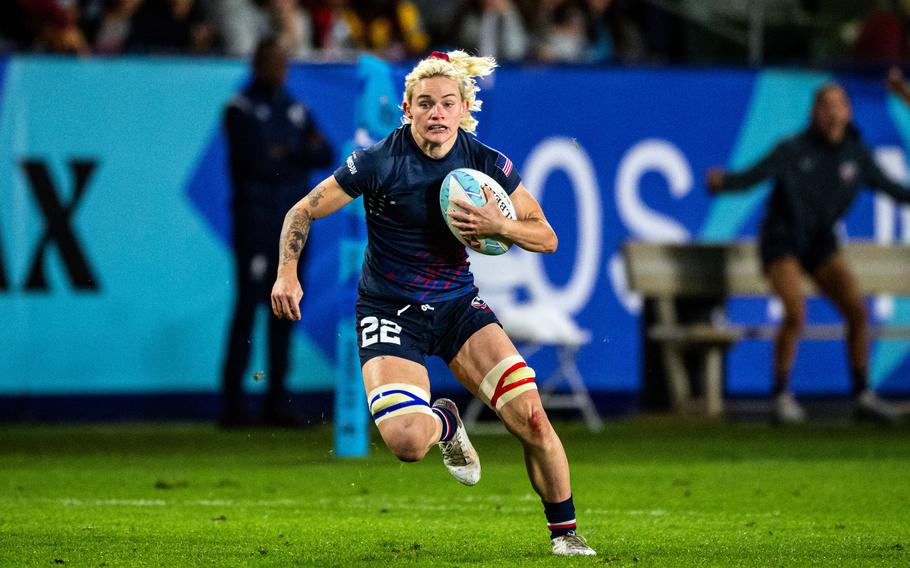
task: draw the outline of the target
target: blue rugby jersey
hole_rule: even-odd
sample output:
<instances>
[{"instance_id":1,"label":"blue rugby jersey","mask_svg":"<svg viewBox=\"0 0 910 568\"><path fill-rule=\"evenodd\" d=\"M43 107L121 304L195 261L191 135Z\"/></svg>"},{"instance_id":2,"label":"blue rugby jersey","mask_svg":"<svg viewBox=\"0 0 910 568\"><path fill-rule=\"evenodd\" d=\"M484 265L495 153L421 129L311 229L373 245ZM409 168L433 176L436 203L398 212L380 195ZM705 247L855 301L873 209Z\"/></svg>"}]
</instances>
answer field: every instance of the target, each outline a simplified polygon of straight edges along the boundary
<instances>
[{"instance_id":1,"label":"blue rugby jersey","mask_svg":"<svg viewBox=\"0 0 910 568\"><path fill-rule=\"evenodd\" d=\"M482 171L497 181L509 195L520 184L520 176L510 160L499 152L483 144L462 130L458 132L456 143L445 157L432 159L421 151L412 137L409 125L402 125L383 140L367 149L354 151L333 175L344 191L353 197L363 195L368 234L368 244L362 268L359 293L368 297L409 302L430 303L452 299L475 290L465 247L452 234L445 223L439 205L440 187L445 176L454 169L466 167Z\"/></svg>"}]
</instances>

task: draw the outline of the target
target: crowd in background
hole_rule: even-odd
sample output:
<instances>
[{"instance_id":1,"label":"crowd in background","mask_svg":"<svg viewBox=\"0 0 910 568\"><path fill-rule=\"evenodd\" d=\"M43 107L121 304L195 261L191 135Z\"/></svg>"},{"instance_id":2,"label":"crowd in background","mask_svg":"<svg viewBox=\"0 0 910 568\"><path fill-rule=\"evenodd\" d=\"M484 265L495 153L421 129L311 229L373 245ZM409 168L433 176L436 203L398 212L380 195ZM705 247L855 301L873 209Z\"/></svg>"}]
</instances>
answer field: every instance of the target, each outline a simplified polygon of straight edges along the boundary
<instances>
[{"instance_id":1,"label":"crowd in background","mask_svg":"<svg viewBox=\"0 0 910 568\"><path fill-rule=\"evenodd\" d=\"M461 48L483 55L495 56L502 62L637 63L734 64L748 62L749 29L760 23L764 63L835 64L899 64L910 58L910 0L764 0L758 20L751 0L193 0L3 0L0 4L0 52L36 52L104 56L123 54L199 54L248 56L264 36L277 36L297 61L347 61L366 51L394 61L422 56L432 49Z\"/></svg>"}]
</instances>

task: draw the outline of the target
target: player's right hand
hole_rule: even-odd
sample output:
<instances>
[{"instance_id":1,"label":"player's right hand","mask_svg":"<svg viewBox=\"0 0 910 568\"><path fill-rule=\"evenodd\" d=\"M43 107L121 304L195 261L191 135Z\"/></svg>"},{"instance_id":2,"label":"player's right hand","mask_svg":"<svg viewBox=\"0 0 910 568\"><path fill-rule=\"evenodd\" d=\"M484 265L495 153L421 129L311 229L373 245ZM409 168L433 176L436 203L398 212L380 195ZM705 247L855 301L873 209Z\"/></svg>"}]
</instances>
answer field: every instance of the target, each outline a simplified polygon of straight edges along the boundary
<instances>
[{"instance_id":1,"label":"player's right hand","mask_svg":"<svg viewBox=\"0 0 910 568\"><path fill-rule=\"evenodd\" d=\"M713 194L720 192L723 188L725 172L722 168L715 167L708 170L706 183L709 192Z\"/></svg>"},{"instance_id":2,"label":"player's right hand","mask_svg":"<svg viewBox=\"0 0 910 568\"><path fill-rule=\"evenodd\" d=\"M893 92L898 94L903 90L905 83L903 74L900 68L896 66L892 66L889 71L886 81L886 87Z\"/></svg>"},{"instance_id":3,"label":"player's right hand","mask_svg":"<svg viewBox=\"0 0 910 568\"><path fill-rule=\"evenodd\" d=\"M303 292L299 280L295 278L291 279L279 275L274 283L271 295L271 301L273 313L280 319L299 320L301 319L299 304L302 298Z\"/></svg>"}]
</instances>

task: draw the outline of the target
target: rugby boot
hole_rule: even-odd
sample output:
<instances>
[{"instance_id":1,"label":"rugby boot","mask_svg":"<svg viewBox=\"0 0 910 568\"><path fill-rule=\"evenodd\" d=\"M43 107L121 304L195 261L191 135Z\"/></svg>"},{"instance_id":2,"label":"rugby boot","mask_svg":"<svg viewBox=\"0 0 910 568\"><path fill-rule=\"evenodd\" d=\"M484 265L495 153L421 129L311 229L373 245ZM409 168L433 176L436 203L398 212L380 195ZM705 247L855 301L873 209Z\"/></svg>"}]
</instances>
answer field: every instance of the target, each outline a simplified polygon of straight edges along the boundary
<instances>
[{"instance_id":1,"label":"rugby boot","mask_svg":"<svg viewBox=\"0 0 910 568\"><path fill-rule=\"evenodd\" d=\"M464 485L473 486L480 480L481 468L479 457L469 439L456 405L451 400L443 398L433 402L433 408L443 408L451 412L456 421L456 430L450 441L439 441L438 445L441 451L444 464L453 476Z\"/></svg>"}]
</instances>

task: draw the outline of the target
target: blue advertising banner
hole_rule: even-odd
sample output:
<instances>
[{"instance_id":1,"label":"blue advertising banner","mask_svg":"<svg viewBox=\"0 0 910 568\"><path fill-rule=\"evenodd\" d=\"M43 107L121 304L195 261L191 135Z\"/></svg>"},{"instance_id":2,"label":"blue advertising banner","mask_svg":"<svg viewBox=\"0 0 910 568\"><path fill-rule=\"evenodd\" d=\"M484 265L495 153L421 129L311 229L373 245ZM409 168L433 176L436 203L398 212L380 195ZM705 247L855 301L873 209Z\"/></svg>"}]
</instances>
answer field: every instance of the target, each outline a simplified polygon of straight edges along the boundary
<instances>
[{"instance_id":1,"label":"blue advertising banner","mask_svg":"<svg viewBox=\"0 0 910 568\"><path fill-rule=\"evenodd\" d=\"M0 395L195 392L217 392L234 290L228 207L230 193L221 123L224 105L249 78L243 63L203 60L131 59L96 61L25 57L0 62L0 356ZM910 146L910 111L887 94L879 77L779 71L504 68L482 85L479 139L509 155L560 236L560 251L547 257L514 250L499 258L472 257L483 298L503 312L532 314L550 313L589 338L578 354L579 369L592 391L630 393L640 389L639 298L627 293L619 249L626 238L667 241L743 239L754 236L766 202L767 185L733 196L710 198L704 189L704 171L714 165L740 169L763 156L776 141L805 127L813 90L828 80L842 81L852 99L857 123L885 169L896 179L908 179L905 149ZM304 285L303 318L296 329L289 385L292 390L332 390L339 367L339 321L354 321L350 289L338 285L358 241L348 212L319 221L312 232ZM294 66L289 81L291 90L310 107L342 159L352 147L380 137L397 123L404 68L367 60L359 65ZM802 393L846 393L849 384L842 344L835 342L803 343L794 374L794 389ZM850 238L910 242L910 210L867 192L846 217L842 230ZM728 360L728 393L765 394L770 388L771 344L746 341L733 349ZM910 393L910 366L907 342L882 341L873 346L873 382L887 393ZM781 313L772 300L733 300L729 312L734 321L774 323ZM870 311L876 319L910 322L910 303L898 298L871 298ZM265 367L263 325L257 327L248 387L262 390L252 374ZM453 389L458 385L439 362L430 365L435 389ZM812 300L808 316L817 322L838 320L826 302ZM556 368L555 358L544 349L530 362L543 377ZM315 172L314 183L331 171Z\"/></svg>"}]
</instances>

